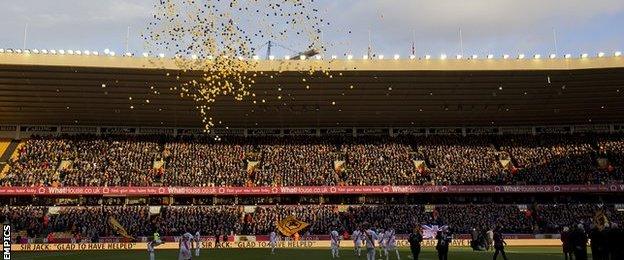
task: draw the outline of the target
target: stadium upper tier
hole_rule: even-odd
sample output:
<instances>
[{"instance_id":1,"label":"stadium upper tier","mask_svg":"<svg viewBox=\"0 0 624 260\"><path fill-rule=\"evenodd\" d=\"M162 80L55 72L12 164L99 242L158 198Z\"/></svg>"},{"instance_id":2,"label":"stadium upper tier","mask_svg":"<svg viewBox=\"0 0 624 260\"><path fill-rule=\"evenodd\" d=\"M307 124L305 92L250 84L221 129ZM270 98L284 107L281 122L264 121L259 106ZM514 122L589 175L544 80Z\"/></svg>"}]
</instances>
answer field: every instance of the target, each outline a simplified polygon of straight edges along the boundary
<instances>
[{"instance_id":1,"label":"stadium upper tier","mask_svg":"<svg viewBox=\"0 0 624 260\"><path fill-rule=\"evenodd\" d=\"M7 186L139 186L236 187L396 185L579 184L610 184L622 182L624 165L624 136L617 134L542 134L544 135L458 136L451 135L384 137L347 137L331 136L319 137L224 137L219 142L208 136L198 137L185 137L133 135L102 136L86 135L30 138L17 148L17 153L1 183Z\"/></svg>"},{"instance_id":2,"label":"stadium upper tier","mask_svg":"<svg viewBox=\"0 0 624 260\"><path fill-rule=\"evenodd\" d=\"M336 127L475 126L497 126L606 123L624 123L624 56L617 57L554 59L489 59L341 60L261 61L251 70L263 74L257 77L252 91L257 95L240 102L231 97L219 97L211 107L210 114L219 127L261 128L266 127ZM39 124L60 125L131 126L202 127L202 123L194 101L180 97L179 88L181 83L200 78L203 73L195 71L184 72L176 68L172 60L105 56L18 54L0 53L0 124L21 125ZM328 69L333 75L307 74L312 67Z\"/></svg>"}]
</instances>

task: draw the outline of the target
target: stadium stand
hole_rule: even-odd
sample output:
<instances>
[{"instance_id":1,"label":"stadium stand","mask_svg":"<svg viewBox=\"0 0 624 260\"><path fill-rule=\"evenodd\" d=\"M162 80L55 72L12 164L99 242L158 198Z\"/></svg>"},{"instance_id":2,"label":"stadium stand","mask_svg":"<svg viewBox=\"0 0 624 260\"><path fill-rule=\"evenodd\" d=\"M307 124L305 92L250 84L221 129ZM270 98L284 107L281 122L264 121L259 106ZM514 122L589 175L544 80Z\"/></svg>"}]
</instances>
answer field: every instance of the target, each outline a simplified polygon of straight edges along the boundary
<instances>
[{"instance_id":1,"label":"stadium stand","mask_svg":"<svg viewBox=\"0 0 624 260\"><path fill-rule=\"evenodd\" d=\"M18 150L18 156L1 182L6 186L188 186L196 187L215 186L225 187L266 186L407 185L473 185L496 184L605 184L622 182L622 135L582 135L539 135L477 136L378 137L338 138L296 137L228 138L218 141L207 137L135 136L116 135L100 136L91 135L34 137L28 140ZM414 165L416 161L424 162L421 170ZM509 165L503 166L501 159L510 161ZM334 168L338 161L345 162L338 168Z\"/></svg>"},{"instance_id":2,"label":"stadium stand","mask_svg":"<svg viewBox=\"0 0 624 260\"><path fill-rule=\"evenodd\" d=\"M107 218L112 217L118 220L132 236L149 236L153 230L159 230L164 236L173 236L183 232L199 230L204 235L265 235L275 229L274 222L291 215L310 224L304 235L325 235L335 228L351 231L356 229L360 224L367 221L376 226L396 229L398 234L408 234L416 223L447 225L457 234L468 234L473 229L488 229L498 225L503 226L506 233L522 234L557 233L565 226L573 226L581 222L589 227L596 212L601 209L612 222L621 223L624 219L624 213L612 205L576 204L533 204L526 208L510 204L459 204L437 205L291 205L269 206L163 206L158 214L150 214L148 206L97 206L61 207L53 214L49 213L48 207L6 207L1 210L1 215L13 222L17 230L26 230L29 237L44 237L48 234L66 232L86 238L113 236L116 232L108 225ZM245 207L251 207L252 211L244 210Z\"/></svg>"},{"instance_id":3,"label":"stadium stand","mask_svg":"<svg viewBox=\"0 0 624 260\"><path fill-rule=\"evenodd\" d=\"M261 239L275 229L275 222L292 217L309 224L299 235L325 241L331 229L350 232L368 221L375 228L394 228L403 238L417 225L448 225L462 239L476 229L484 231L499 225L507 235L555 240L562 227L582 224L589 230L595 226L596 212L605 212L610 222L622 224L624 212L621 195L624 190L624 129L620 89L623 79L620 59L566 59L498 61L494 60L446 61L407 61L333 62L328 65L340 74L339 82L308 78L313 90L323 84L323 92L301 91L299 75L277 80L262 80L256 89L259 98L288 96L288 103L260 105L229 101L216 102L211 110L221 122L206 136L194 102L170 94L175 67L164 76L160 69L130 58L112 57L87 59L68 55L48 57L30 55L27 59L5 58L5 94L20 97L19 102L8 102L3 112L2 137L17 138L1 156L8 162L0 179L0 219L7 218L14 226L16 243L37 243L124 242L119 226L143 244L156 231L168 242L174 242L182 233L200 231L204 238L217 235L249 235ZM265 63L258 66L260 72L274 70ZM164 94L153 97L145 88ZM299 68L284 74L298 75ZM112 217L120 226L109 224ZM136 103L150 100L149 106ZM292 97L283 90L292 89ZM343 88L350 85L348 96Z\"/></svg>"}]
</instances>

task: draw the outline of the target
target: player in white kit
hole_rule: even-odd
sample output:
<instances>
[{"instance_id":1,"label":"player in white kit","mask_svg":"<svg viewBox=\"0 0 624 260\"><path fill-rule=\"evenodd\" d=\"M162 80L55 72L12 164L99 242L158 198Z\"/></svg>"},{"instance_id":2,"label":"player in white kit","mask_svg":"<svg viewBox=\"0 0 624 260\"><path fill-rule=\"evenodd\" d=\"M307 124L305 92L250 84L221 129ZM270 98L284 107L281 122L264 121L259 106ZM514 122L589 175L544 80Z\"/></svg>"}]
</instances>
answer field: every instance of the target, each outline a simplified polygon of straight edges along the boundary
<instances>
[{"instance_id":1,"label":"player in white kit","mask_svg":"<svg viewBox=\"0 0 624 260\"><path fill-rule=\"evenodd\" d=\"M385 251L385 232L383 229L379 229L377 233L378 239L378 244L379 254L382 255Z\"/></svg>"},{"instance_id":2,"label":"player in white kit","mask_svg":"<svg viewBox=\"0 0 624 260\"><path fill-rule=\"evenodd\" d=\"M363 238L362 230L361 232L359 228L355 230L354 230L351 237L353 241L354 245L354 255L359 256L357 257L361 256L361 246Z\"/></svg>"},{"instance_id":3,"label":"player in white kit","mask_svg":"<svg viewBox=\"0 0 624 260\"><path fill-rule=\"evenodd\" d=\"M190 233L186 232L188 233L183 234L181 238L180 237L179 248L179 255L178 260L190 260L192 257L193 237Z\"/></svg>"},{"instance_id":4,"label":"player in white kit","mask_svg":"<svg viewBox=\"0 0 624 260\"><path fill-rule=\"evenodd\" d=\"M339 233L335 230L333 230L330 232L331 250L332 258L339 258L339 254L340 238L341 238Z\"/></svg>"},{"instance_id":5,"label":"player in white kit","mask_svg":"<svg viewBox=\"0 0 624 260\"><path fill-rule=\"evenodd\" d=\"M155 260L155 253L154 246L155 242L154 240L150 240L147 245L147 249L149 256L149 260Z\"/></svg>"},{"instance_id":6,"label":"player in white kit","mask_svg":"<svg viewBox=\"0 0 624 260\"><path fill-rule=\"evenodd\" d=\"M200 255L201 241L200 233L198 230L195 234L194 239L193 239L195 243L195 256L199 256Z\"/></svg>"},{"instance_id":7,"label":"player in white kit","mask_svg":"<svg viewBox=\"0 0 624 260\"><path fill-rule=\"evenodd\" d=\"M394 229L390 228L392 229L387 230L384 236L385 240L385 250L386 260L388 260L389 256L388 250L389 251L390 251L394 250L397 256L397 259L400 260L400 257L398 249L396 246L396 235Z\"/></svg>"},{"instance_id":8,"label":"player in white kit","mask_svg":"<svg viewBox=\"0 0 624 260\"><path fill-rule=\"evenodd\" d=\"M375 247L375 241L379 239L378 238L377 234L372 230L368 229L364 231L365 242L367 251L367 260L376 260L375 257L376 250Z\"/></svg>"},{"instance_id":9,"label":"player in white kit","mask_svg":"<svg viewBox=\"0 0 624 260\"><path fill-rule=\"evenodd\" d=\"M269 245L271 248L271 254L273 254L275 253L275 249L277 245L277 233L274 231L272 231L269 235Z\"/></svg>"}]
</instances>

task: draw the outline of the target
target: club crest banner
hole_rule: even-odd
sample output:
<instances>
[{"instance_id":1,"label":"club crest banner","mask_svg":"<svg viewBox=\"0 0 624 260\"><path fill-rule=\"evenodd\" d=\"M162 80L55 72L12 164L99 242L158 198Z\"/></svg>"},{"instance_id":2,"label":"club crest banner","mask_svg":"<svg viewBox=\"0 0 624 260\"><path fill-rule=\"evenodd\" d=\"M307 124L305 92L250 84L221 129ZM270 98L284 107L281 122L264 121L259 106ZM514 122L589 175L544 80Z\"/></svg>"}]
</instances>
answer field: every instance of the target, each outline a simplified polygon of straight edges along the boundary
<instances>
[{"instance_id":1,"label":"club crest banner","mask_svg":"<svg viewBox=\"0 0 624 260\"><path fill-rule=\"evenodd\" d=\"M307 227L309 224L305 222L301 221L297 219L293 216L292 215L278 222L277 223L277 227L280 232L285 236L291 236L301 230Z\"/></svg>"},{"instance_id":2,"label":"club crest banner","mask_svg":"<svg viewBox=\"0 0 624 260\"><path fill-rule=\"evenodd\" d=\"M131 236L127 234L127 232L123 226L113 217L109 217L108 221L110 225L116 233L128 239L134 240L135 239Z\"/></svg>"}]
</instances>

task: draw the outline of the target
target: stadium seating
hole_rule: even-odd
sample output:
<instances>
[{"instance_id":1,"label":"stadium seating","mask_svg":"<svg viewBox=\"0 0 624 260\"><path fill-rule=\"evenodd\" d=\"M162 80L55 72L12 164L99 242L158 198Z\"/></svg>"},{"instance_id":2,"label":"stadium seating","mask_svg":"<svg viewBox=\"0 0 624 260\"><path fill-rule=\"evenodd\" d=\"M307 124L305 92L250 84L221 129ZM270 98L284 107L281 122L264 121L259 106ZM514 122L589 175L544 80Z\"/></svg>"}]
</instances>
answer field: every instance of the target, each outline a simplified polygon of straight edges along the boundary
<instances>
[{"instance_id":1,"label":"stadium seating","mask_svg":"<svg viewBox=\"0 0 624 260\"><path fill-rule=\"evenodd\" d=\"M148 206L113 206L63 207L53 212L46 207L6 207L0 210L0 217L6 217L13 223L16 230L26 230L29 237L44 237L51 232L67 232L85 237L104 236L116 236L115 232L108 224L108 217L114 217L132 236L149 236L156 230L167 236L198 230L205 235L227 234L250 235L265 235L274 230L276 221L292 215L310 225L302 235L325 235L335 228L351 232L365 221L379 228L394 228L398 234L408 234L416 224L425 224L448 225L456 234L468 234L473 228L486 229L499 225L503 227L504 232L517 234L558 233L563 226L571 226L581 223L590 225L593 217L598 210L604 211L610 221L617 223L624 221L624 213L618 210L617 205L573 204L545 204L523 205L501 204L456 204L434 205L312 205L244 206L235 205L223 206L163 206L159 214L151 215Z\"/></svg>"},{"instance_id":2,"label":"stadium seating","mask_svg":"<svg viewBox=\"0 0 624 260\"><path fill-rule=\"evenodd\" d=\"M495 184L602 184L622 181L624 161L622 146L624 137L617 135L560 135L462 136L328 138L302 137L225 138L218 142L206 137L130 136L81 136L35 137L27 140L18 150L18 155L1 184L8 186L238 186L393 185L466 185ZM335 162L344 162L338 170ZM417 168L416 161L424 162Z\"/></svg>"}]
</instances>

